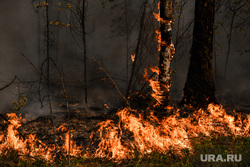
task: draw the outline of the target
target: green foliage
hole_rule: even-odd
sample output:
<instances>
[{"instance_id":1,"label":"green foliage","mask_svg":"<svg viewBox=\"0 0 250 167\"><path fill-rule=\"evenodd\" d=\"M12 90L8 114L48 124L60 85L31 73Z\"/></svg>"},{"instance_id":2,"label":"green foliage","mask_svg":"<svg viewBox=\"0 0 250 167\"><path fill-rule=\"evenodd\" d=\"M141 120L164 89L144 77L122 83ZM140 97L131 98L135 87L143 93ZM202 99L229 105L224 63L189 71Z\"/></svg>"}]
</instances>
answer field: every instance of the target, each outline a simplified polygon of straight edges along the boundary
<instances>
[{"instance_id":1,"label":"green foliage","mask_svg":"<svg viewBox=\"0 0 250 167\"><path fill-rule=\"evenodd\" d=\"M36 157L29 157L24 155L22 158L21 154L20 156L17 151L10 149L9 150L5 150L3 155L2 153L1 157L0 155L0 166L3 167L37 167L43 167L52 166L52 165L48 163L44 160L42 158Z\"/></svg>"}]
</instances>

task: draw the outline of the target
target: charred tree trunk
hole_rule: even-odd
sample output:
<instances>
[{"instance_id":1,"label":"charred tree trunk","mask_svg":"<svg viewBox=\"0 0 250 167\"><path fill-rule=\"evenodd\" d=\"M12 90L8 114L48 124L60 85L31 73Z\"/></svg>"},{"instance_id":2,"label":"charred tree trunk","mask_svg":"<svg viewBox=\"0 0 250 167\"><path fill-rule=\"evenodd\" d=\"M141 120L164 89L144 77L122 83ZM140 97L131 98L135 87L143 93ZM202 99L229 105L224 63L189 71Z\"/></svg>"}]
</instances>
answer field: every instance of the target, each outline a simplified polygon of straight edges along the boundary
<instances>
[{"instance_id":1,"label":"charred tree trunk","mask_svg":"<svg viewBox=\"0 0 250 167\"><path fill-rule=\"evenodd\" d=\"M170 96L171 75L171 70L170 66L175 52L175 50L174 46L172 42L172 30L173 10L173 4L172 0L160 0L160 29L161 39L160 46L159 67L159 77L160 89L162 96L162 106L165 106L169 104Z\"/></svg>"},{"instance_id":2,"label":"charred tree trunk","mask_svg":"<svg viewBox=\"0 0 250 167\"><path fill-rule=\"evenodd\" d=\"M215 0L196 0L195 5L195 17L193 35L193 42L191 50L191 55L190 62L187 79L185 85L184 91L184 95L183 99L181 103L184 104L190 104L196 107L207 107L207 104L216 102L215 93L215 87L213 79L212 61L213 55L213 34L214 16Z\"/></svg>"}]
</instances>

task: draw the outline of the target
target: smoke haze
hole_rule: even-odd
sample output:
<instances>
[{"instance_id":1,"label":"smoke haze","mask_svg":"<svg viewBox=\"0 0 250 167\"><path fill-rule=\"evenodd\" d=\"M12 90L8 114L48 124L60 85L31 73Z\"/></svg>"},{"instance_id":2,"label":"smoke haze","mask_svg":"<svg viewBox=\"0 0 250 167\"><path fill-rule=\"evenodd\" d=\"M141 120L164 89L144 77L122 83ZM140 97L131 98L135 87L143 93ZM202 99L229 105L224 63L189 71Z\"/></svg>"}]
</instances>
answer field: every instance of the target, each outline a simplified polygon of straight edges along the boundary
<instances>
[{"instance_id":1,"label":"smoke haze","mask_svg":"<svg viewBox=\"0 0 250 167\"><path fill-rule=\"evenodd\" d=\"M99 65L90 58L94 57L100 61L106 72L115 80L118 87L123 94L126 92L127 80L131 71L132 62L130 58L130 54L134 54L140 26L140 16L144 0L132 1L127 1L127 24L129 36L128 41L128 55L127 48L126 9L122 0L112 1L99 1L89 1L87 6L86 21L86 35L89 96L89 106L96 106L101 108L105 104L111 107L119 105L120 95L110 83L104 71L97 72ZM45 68L39 69L46 56L45 51L45 19L44 7L36 8L35 6L38 1L14 1L2 0L0 7L0 32L1 36L0 41L0 87L4 86L16 76L18 77L14 84L0 92L0 112L6 112L12 109L12 102L18 98L21 94L27 96L29 100L26 108L20 109L28 115L45 115L49 113L48 107L45 102L45 107L41 107L38 98L37 90L40 77L33 68L32 65L39 71L45 72ZM216 94L220 102L229 102L235 105L250 105L250 80L249 31L247 31L249 24L249 19L247 23L241 26L247 30L241 32L234 30L232 35L231 50L228 65L226 81L224 77L224 73L228 44L228 38L222 27L219 27L215 36L215 58L216 62L214 65L216 72L215 80L216 88ZM83 101L84 97L83 80L83 52L76 43L76 40L81 47L81 38L75 34L73 38L69 28L54 25L50 25L51 35L51 42L50 55L56 62L59 67L63 69L63 74L71 104L79 103L81 107L84 107ZM172 94L171 95L173 100L177 101L181 100L189 63L193 27L192 22L194 15L194 2L189 0L183 9L183 13L179 21L180 30L179 34L185 32L176 49L176 53L173 64ZM143 69L150 65L158 65L157 41L153 35L158 24L154 18L152 12L157 13L157 4L153 1L149 1L146 10L147 14L145 20L146 28L144 30L148 35L144 39L145 46L142 53L143 55L140 72L138 78L138 88L141 85ZM53 98L53 110L61 110L59 105L64 102L63 98L63 93L59 77L56 73L58 67L51 67ZM58 21L66 24L71 22L73 17L69 9L63 8L59 12L57 8L58 1L53 1L54 5L50 7L50 20L55 22ZM215 22L223 21L226 29L228 30L230 23L230 18L225 19L222 14L217 14ZM178 37L176 37L178 26L177 18L178 14L176 14L176 21L173 28L174 32L174 43ZM42 96L46 96L46 87L42 91ZM68 2L62 1L62 5L66 6ZM127 60L130 68L127 74ZM102 82L102 78L106 78L106 82ZM190 24L190 28L185 28ZM240 18L236 18L236 23L239 19Z\"/></svg>"}]
</instances>

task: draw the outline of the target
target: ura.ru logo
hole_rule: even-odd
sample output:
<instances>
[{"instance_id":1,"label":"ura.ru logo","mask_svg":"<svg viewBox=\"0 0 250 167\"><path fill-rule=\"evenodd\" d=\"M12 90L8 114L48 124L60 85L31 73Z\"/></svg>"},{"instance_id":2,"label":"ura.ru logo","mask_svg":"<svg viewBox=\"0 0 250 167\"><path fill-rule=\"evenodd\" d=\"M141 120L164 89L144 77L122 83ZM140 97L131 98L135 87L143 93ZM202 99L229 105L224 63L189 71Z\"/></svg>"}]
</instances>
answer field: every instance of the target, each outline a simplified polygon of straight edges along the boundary
<instances>
[{"instance_id":1,"label":"ura.ru logo","mask_svg":"<svg viewBox=\"0 0 250 167\"><path fill-rule=\"evenodd\" d=\"M242 156L240 153L239 155L235 154L227 154L226 157L223 158L221 154L216 155L214 154L200 154L200 160L203 162L240 162L242 160Z\"/></svg>"}]
</instances>

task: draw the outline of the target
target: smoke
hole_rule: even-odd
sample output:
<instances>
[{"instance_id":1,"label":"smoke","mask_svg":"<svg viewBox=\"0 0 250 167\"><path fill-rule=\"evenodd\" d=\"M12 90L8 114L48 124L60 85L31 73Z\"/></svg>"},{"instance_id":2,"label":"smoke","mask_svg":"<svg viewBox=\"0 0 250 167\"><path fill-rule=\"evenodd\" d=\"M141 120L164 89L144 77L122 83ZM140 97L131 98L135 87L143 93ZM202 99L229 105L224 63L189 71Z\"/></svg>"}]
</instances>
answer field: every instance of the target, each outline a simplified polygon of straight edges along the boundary
<instances>
[{"instance_id":1,"label":"smoke","mask_svg":"<svg viewBox=\"0 0 250 167\"><path fill-rule=\"evenodd\" d=\"M89 1L87 6L86 28L88 83L88 107L98 107L103 109L104 104L113 107L119 105L120 95L110 82L107 73L113 78L121 92L125 94L132 63L129 56L134 53L140 26L140 16L144 0L136 1L127 1L127 13L122 0L114 1L103 1ZM41 71L40 67L45 58L45 28L44 7L36 8L35 5L38 1L33 2L29 1L13 1L3 0L0 7L1 14L0 17L0 32L1 36L0 45L0 87L6 84L17 74L18 80L8 88L0 92L0 112L12 110L12 102L21 95L26 95L29 100L26 107L20 110L31 116L29 117L49 114L49 110L46 105L42 109L39 100L38 94L40 75L39 77L30 63L31 62L38 71L45 74L46 64ZM57 64L57 67L51 65L51 82L53 110L59 112L63 109L59 107L65 102L58 72L58 66L64 78L70 104L79 103L78 108L86 108L83 102L84 91L83 84L83 52L78 45L82 45L81 37L75 34L73 38L69 28L54 25L50 25L51 35L51 43L50 54ZM250 80L249 73L250 69L249 65L250 59L248 55L249 51L249 32L243 32L233 31L231 47L226 82L224 79L224 72L228 38L220 26L219 33L215 35L216 42L215 46L216 52L216 73L215 80L218 97L220 101L230 98L231 102L239 104L242 103L247 104L250 99ZM172 68L174 70L172 82L172 97L175 101L179 101L182 97L183 90L186 79L189 61L193 27L191 22L194 15L194 2L189 1L184 7L179 24L179 35L185 32L178 44ZM158 65L158 55L154 33L155 29L158 25L152 13L157 11L157 4L153 1L149 1L146 9L145 30L146 34L143 41L144 47L142 52L141 69L145 68L149 65ZM58 6L59 1L53 1L53 5L50 8L50 20L55 22L57 21L66 24L72 22L73 16L69 10L63 7L59 13ZM178 13L176 13L173 36L174 43L177 39L176 35L178 28ZM100 61L106 72L101 71L97 72L98 64L92 61L91 56ZM41 93L43 97L47 94L44 78L42 80ZM139 88L144 70L140 70L138 78ZM225 19L221 15L217 15L215 20ZM127 30L129 34L128 43L128 56L127 53ZM228 28L230 22L225 22L225 27ZM67 1L62 1L63 6L67 5ZM126 19L125 14L127 14L127 24L128 30L126 28ZM129 73L127 73L127 61L129 66ZM26 60L21 54L24 54L27 58ZM73 24L70 28L74 28Z\"/></svg>"}]
</instances>

